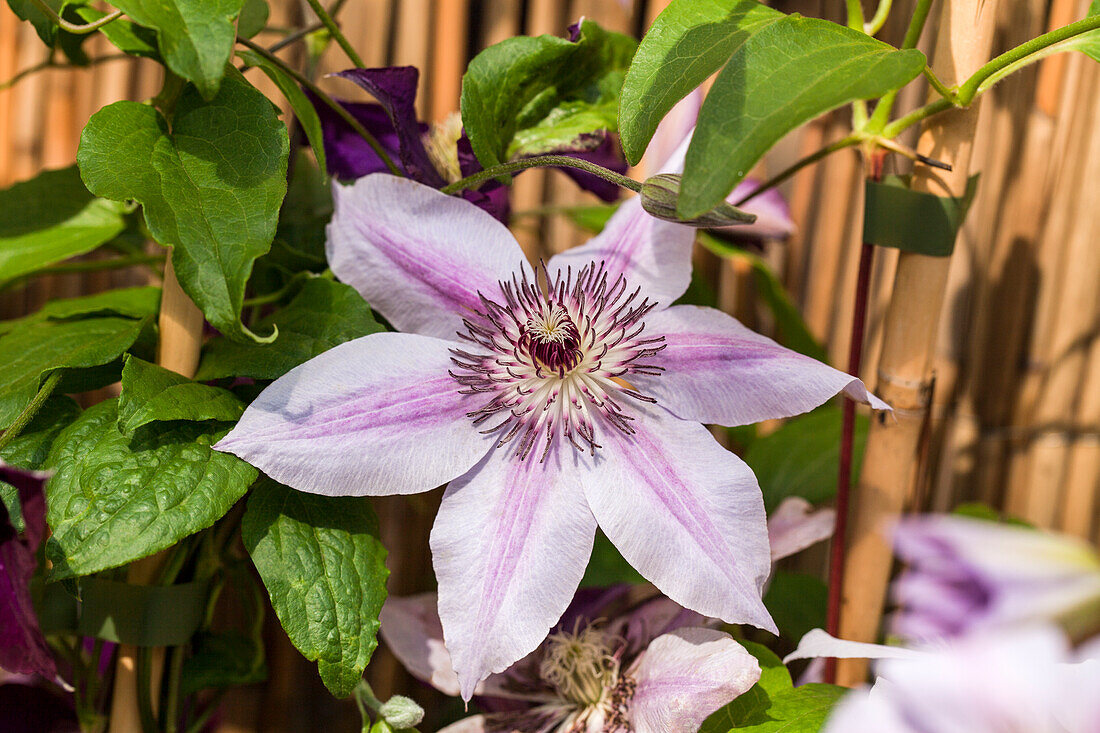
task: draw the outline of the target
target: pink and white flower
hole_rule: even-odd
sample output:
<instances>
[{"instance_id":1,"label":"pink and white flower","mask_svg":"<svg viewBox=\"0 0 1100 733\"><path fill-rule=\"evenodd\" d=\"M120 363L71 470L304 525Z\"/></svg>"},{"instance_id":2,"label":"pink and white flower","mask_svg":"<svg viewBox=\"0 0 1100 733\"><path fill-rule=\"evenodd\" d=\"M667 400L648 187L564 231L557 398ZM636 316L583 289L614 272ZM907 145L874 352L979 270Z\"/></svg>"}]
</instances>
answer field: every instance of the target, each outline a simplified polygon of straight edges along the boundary
<instances>
[{"instance_id":1,"label":"pink and white flower","mask_svg":"<svg viewBox=\"0 0 1100 733\"><path fill-rule=\"evenodd\" d=\"M479 208L412 181L375 173L334 191L335 214L328 230L327 254L332 269L403 333L382 333L345 343L288 372L261 394L218 448L243 458L278 480L300 490L329 495L412 494L448 484L431 536L442 626L465 699L488 674L501 671L534 649L565 610L585 570L597 523L629 562L673 600L708 616L775 630L759 596L770 567L764 508L755 476L741 460L718 445L701 423L737 425L802 413L840 393L885 408L857 379L780 346L714 309L671 305L689 285L694 230L645 215L636 197L623 204L599 236L533 270L507 228Z\"/></svg>"}]
</instances>

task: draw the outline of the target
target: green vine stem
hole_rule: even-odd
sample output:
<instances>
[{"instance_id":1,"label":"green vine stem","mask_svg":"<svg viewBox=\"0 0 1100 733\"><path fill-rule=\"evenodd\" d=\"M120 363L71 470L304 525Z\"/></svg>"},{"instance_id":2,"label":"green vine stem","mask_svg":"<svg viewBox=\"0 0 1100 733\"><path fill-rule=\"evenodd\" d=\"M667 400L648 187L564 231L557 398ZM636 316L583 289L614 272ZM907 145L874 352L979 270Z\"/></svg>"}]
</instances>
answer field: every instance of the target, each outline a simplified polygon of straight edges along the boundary
<instances>
[{"instance_id":1,"label":"green vine stem","mask_svg":"<svg viewBox=\"0 0 1100 733\"><path fill-rule=\"evenodd\" d=\"M882 28L887 20L892 8L892 0L879 0L878 6L871 20L864 24L863 30L867 35L872 36L876 35Z\"/></svg>"},{"instance_id":2,"label":"green vine stem","mask_svg":"<svg viewBox=\"0 0 1100 733\"><path fill-rule=\"evenodd\" d=\"M48 275L79 273L118 269L141 265L161 265L166 257L162 255L131 255L122 257L67 263L43 268L17 276L7 281L0 283L0 292L8 289L26 280L36 277Z\"/></svg>"},{"instance_id":3,"label":"green vine stem","mask_svg":"<svg viewBox=\"0 0 1100 733\"><path fill-rule=\"evenodd\" d=\"M453 194L473 187L490 179L535 167L567 167L579 169L636 192L640 192L642 187L641 183L621 174L590 162L563 155L542 155L497 165L473 174L448 185L441 189L444 194Z\"/></svg>"},{"instance_id":4,"label":"green vine stem","mask_svg":"<svg viewBox=\"0 0 1100 733\"><path fill-rule=\"evenodd\" d=\"M92 33L107 24L119 18L124 14L121 10L116 10L101 18L86 24L75 24L62 18L45 0L31 0L39 9L46 14L61 28L70 33L81 35Z\"/></svg>"},{"instance_id":5,"label":"green vine stem","mask_svg":"<svg viewBox=\"0 0 1100 733\"><path fill-rule=\"evenodd\" d=\"M740 209L745 203L786 180L803 168L816 162L836 151L857 145L865 140L865 135L858 133L853 133L847 136L827 145L815 152L801 159L773 177L767 180L758 187L732 205Z\"/></svg>"},{"instance_id":6,"label":"green vine stem","mask_svg":"<svg viewBox=\"0 0 1100 733\"><path fill-rule=\"evenodd\" d=\"M918 0L912 15L900 48L904 50L916 47L932 5L932 0ZM881 98L868 122L868 130L879 130L886 125L892 113L895 102L900 89L888 93Z\"/></svg>"},{"instance_id":7,"label":"green vine stem","mask_svg":"<svg viewBox=\"0 0 1100 733\"><path fill-rule=\"evenodd\" d=\"M62 375L62 370L58 369L51 372L39 389L35 396L16 418L0 437L0 450L6 448L24 430L55 390L60 382Z\"/></svg>"},{"instance_id":8,"label":"green vine stem","mask_svg":"<svg viewBox=\"0 0 1100 733\"><path fill-rule=\"evenodd\" d=\"M320 0L307 0L310 6L321 22L341 47L345 53L355 66L361 68L365 66L364 62L355 50L327 10L321 5Z\"/></svg>"},{"instance_id":9,"label":"green vine stem","mask_svg":"<svg viewBox=\"0 0 1100 733\"><path fill-rule=\"evenodd\" d=\"M280 59L265 48L243 37L238 37L238 42L255 52L280 68L308 90L340 116L353 130L363 138L383 162L392 174L402 176L402 172L392 160L373 135L363 127L361 123L342 106L305 76Z\"/></svg>"}]
</instances>

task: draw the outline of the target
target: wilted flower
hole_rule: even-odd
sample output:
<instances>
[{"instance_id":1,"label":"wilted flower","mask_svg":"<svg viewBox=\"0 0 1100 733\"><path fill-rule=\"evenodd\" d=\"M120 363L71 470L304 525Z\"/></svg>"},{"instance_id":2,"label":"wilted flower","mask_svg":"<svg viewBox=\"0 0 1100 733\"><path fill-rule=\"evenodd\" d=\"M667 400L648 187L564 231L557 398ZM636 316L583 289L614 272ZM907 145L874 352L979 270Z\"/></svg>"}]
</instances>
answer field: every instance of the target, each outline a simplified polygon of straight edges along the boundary
<instances>
[{"instance_id":1,"label":"wilted flower","mask_svg":"<svg viewBox=\"0 0 1100 733\"><path fill-rule=\"evenodd\" d=\"M899 636L911 640L927 640L955 636L979 630L1038 620L1059 621L1077 633L1082 619L1079 612L1098 614L1100 607L1100 558L1091 546L1075 537L958 516L928 516L904 520L897 526L894 537L896 553L908 566L892 586L893 598L900 607L892 627ZM1096 620L1084 631L1097 631Z\"/></svg>"},{"instance_id":2,"label":"wilted flower","mask_svg":"<svg viewBox=\"0 0 1100 733\"><path fill-rule=\"evenodd\" d=\"M770 568L763 501L754 476L741 460L718 445L700 422L735 426L810 410L841 391L883 409L858 380L755 334L723 312L691 306L670 306L689 283L693 230L645 215L636 197L623 204L600 235L584 246L555 256L535 275L507 228L473 205L407 179L373 174L334 191L335 212L326 246L330 265L340 279L354 286L394 327L414 333L381 333L343 344L288 372L264 391L218 448L236 454L291 487L329 495L381 495L425 491L450 481L431 535L444 630L466 697L488 673L502 670L537 646L568 604L588 561L597 522L628 561L672 599L709 616L775 629L759 595Z\"/></svg>"},{"instance_id":3,"label":"wilted flower","mask_svg":"<svg viewBox=\"0 0 1100 733\"><path fill-rule=\"evenodd\" d=\"M796 652L785 660L817 656L880 658L874 669L878 677L874 687L855 690L841 701L824 728L825 733L872 731L879 733L1001 733L1005 732L1052 733L1093 733L1100 730L1100 662L1094 651L1073 655L1063 634L1053 627L1033 627L977 634L922 651L842 641L817 630L807 633Z\"/></svg>"},{"instance_id":4,"label":"wilted flower","mask_svg":"<svg viewBox=\"0 0 1100 733\"><path fill-rule=\"evenodd\" d=\"M580 591L552 633L535 651L502 673L489 676L477 689L478 701L489 713L468 718L445 729L440 733L580 733L694 733L709 714L751 688L760 676L759 663L727 634L700 625L704 619L661 596L627 608L627 585L608 589ZM460 687L443 644L434 593L388 600L382 612L382 634L389 647L415 676L448 694L458 695Z\"/></svg>"}]
</instances>

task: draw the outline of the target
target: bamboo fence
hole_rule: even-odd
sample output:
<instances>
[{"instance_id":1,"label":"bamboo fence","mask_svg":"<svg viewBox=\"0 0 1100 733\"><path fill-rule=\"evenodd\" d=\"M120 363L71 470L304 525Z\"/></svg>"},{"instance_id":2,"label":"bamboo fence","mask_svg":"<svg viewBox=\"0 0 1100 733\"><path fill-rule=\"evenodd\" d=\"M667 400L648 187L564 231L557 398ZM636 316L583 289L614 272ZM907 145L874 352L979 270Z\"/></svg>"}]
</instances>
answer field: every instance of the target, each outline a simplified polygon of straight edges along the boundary
<instances>
[{"instance_id":1,"label":"bamboo fence","mask_svg":"<svg viewBox=\"0 0 1100 733\"><path fill-rule=\"evenodd\" d=\"M1100 68L1077 54L1052 57L1000 84L980 106L970 169L982 173L979 192L949 267L932 359L931 413L918 438L922 460L907 502L910 509L948 510L965 501L984 501L1037 524L1100 540L1100 213ZM492 43L517 34L560 33L582 14L612 29L638 34L668 0L347 0L339 22L369 65L412 64L421 68L419 108L422 118L438 121L457 110L462 68L473 54ZM863 166L850 149L798 174L783 186L799 231L786 241L766 242L763 256L773 264L834 364L843 367L848 341L861 228ZM147 99L159 89L160 72L153 64L108 58L90 69L49 68L27 76L10 88L0 89L0 187L73 162L80 130L92 112L117 99ZM358 717L352 703L330 701L311 666L286 643L276 624L268 630L270 682L231 694L222 714L221 731L352 730ZM422 591L431 575L426 536L440 496L436 493L377 500L391 567L390 593ZM992 54L1085 15L1089 0L1020 0L998 3ZM45 277L0 295L0 318L16 317L39 307L47 298L71 296L144 281L142 272L114 271ZM879 249L873 274L863 370L865 382L876 384L884 325L897 269L898 254ZM724 307L758 328L769 324L754 304L751 273L701 252L696 263L711 279ZM47 56L33 30L0 4L0 83L43 62ZM517 212L594 201L557 172L532 171L518 178L513 203ZM529 256L544 256L588 238L564 217L545 214L518 219L516 233ZM846 112L824 115L790 136L763 162L760 173L773 172L844 133ZM381 696L410 688L410 680L382 647L371 664L370 679ZM271 0L271 26L300 27L312 21L307 4L293 0ZM828 0L781 0L774 5L785 11L840 20L844 4ZM894 0L894 16L879 37L898 44L913 0ZM318 76L350 65L334 45L319 63ZM329 92L356 99L358 90L340 79L321 80ZM113 54L104 37L92 37L86 45L94 59ZM916 87L899 98L899 108L912 108L926 92ZM933 49L937 30L934 12L919 47ZM264 76L257 74L251 80L276 100L282 99ZM285 59L304 61L298 46L283 52ZM273 43L279 36L261 35L259 41Z\"/></svg>"}]
</instances>

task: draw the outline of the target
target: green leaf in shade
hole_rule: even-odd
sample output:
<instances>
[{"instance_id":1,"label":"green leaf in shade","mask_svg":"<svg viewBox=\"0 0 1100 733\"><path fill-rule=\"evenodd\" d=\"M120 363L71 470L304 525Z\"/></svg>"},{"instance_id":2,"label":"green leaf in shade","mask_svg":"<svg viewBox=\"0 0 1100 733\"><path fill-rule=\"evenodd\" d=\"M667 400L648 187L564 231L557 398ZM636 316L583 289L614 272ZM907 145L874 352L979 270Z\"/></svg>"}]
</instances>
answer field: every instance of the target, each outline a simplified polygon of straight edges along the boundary
<instances>
[{"instance_id":1,"label":"green leaf in shade","mask_svg":"<svg viewBox=\"0 0 1100 733\"><path fill-rule=\"evenodd\" d=\"M826 612L828 591L826 583L819 578L811 575L778 570L772 574L769 586L764 596L764 603L784 638L796 642L810 630L816 628L824 628L826 620Z\"/></svg>"},{"instance_id":2,"label":"green leaf in shade","mask_svg":"<svg viewBox=\"0 0 1100 733\"><path fill-rule=\"evenodd\" d=\"M5 481L0 481L0 502L7 513L7 520L14 529L16 533L22 533L25 529L25 519L22 512L22 507L18 489Z\"/></svg>"},{"instance_id":3,"label":"green leaf in shade","mask_svg":"<svg viewBox=\"0 0 1100 733\"><path fill-rule=\"evenodd\" d=\"M290 639L307 659L317 661L321 679L335 697L346 697L353 692L377 644L378 616L386 596L385 549L379 540L377 519L368 499L357 497L328 497L300 492L267 480L258 485L250 497L242 523L242 538L269 593L273 608Z\"/></svg>"},{"instance_id":4,"label":"green leaf in shade","mask_svg":"<svg viewBox=\"0 0 1100 733\"><path fill-rule=\"evenodd\" d=\"M152 107L128 101L116 102L94 114L83 131L78 157L81 173L90 191L115 200L135 199L142 203L147 224L156 241L173 248L172 261L182 288L202 310L207 319L224 334L235 339L274 340L274 335L260 339L239 321L245 287L255 259L268 251L274 235L279 208L286 191L286 168L289 145L287 131L270 101L233 71L212 101L204 102L192 86L185 89L176 106L170 134L166 120Z\"/></svg>"},{"instance_id":5,"label":"green leaf in shade","mask_svg":"<svg viewBox=\"0 0 1100 733\"><path fill-rule=\"evenodd\" d=\"M771 23L748 38L734 53L716 79L700 111L694 136L687 152L678 212L684 219L697 216L720 204L772 145L794 128L828 111L852 101L877 97L904 85L921 73L926 59L918 49L897 50L858 31L819 19L788 16Z\"/></svg>"},{"instance_id":6,"label":"green leaf in shade","mask_svg":"<svg viewBox=\"0 0 1100 733\"><path fill-rule=\"evenodd\" d=\"M34 178L0 191L0 283L34 272L62 260L92 251L117 236L125 227L123 204L94 197L82 183L76 165L63 169L44 171Z\"/></svg>"},{"instance_id":7,"label":"green leaf in shade","mask_svg":"<svg viewBox=\"0 0 1100 733\"><path fill-rule=\"evenodd\" d=\"M848 689L833 685L812 683L773 694L766 693L758 686L752 688L725 707L711 715L700 729L700 733L727 733L731 731L742 731L746 733L819 733L832 709Z\"/></svg>"},{"instance_id":8,"label":"green leaf in shade","mask_svg":"<svg viewBox=\"0 0 1100 733\"><path fill-rule=\"evenodd\" d=\"M461 100L462 120L477 158L486 168L514 158L570 147L584 148L587 136L600 130L616 130L618 97L625 72L637 43L626 35L606 31L591 21L582 21L577 42L549 35L509 38L482 51L471 61L463 78Z\"/></svg>"},{"instance_id":9,"label":"green leaf in shade","mask_svg":"<svg viewBox=\"0 0 1100 733\"><path fill-rule=\"evenodd\" d=\"M298 294L286 307L260 322L261 327L277 327L281 336L273 343L264 345L233 342L223 338L212 339L205 347L196 377L200 381L229 377L248 377L260 379L275 379L300 364L341 343L384 330L374 319L369 307L360 295L350 286L320 278L307 280Z\"/></svg>"},{"instance_id":10,"label":"green leaf in shade","mask_svg":"<svg viewBox=\"0 0 1100 733\"><path fill-rule=\"evenodd\" d=\"M0 373L0 426L7 427L36 394L43 379L54 369L81 369L111 365L141 337L143 332L151 323L151 317L138 320L115 317L104 317L65 321L49 320L19 324L0 337L0 354L4 354L6 362ZM107 370L94 370L94 376L77 384L62 381L57 390L59 394L70 393L105 385L117 380L119 364Z\"/></svg>"},{"instance_id":11,"label":"green leaf in shade","mask_svg":"<svg viewBox=\"0 0 1100 733\"><path fill-rule=\"evenodd\" d=\"M777 334L777 341L786 347L820 361L828 361L828 354L810 331L798 308L791 299L782 283L765 260L753 253L709 232L700 232L698 241L708 250L720 257L747 262L753 275L758 294L774 317Z\"/></svg>"},{"instance_id":12,"label":"green leaf in shade","mask_svg":"<svg viewBox=\"0 0 1100 733\"><path fill-rule=\"evenodd\" d=\"M117 400L107 400L88 409L56 438L47 466L56 471L47 488L47 519L52 531L46 554L54 563L51 579L65 579L119 566L169 547L183 538L212 525L248 490L258 471L234 456L210 448L227 430L212 432L209 424L181 422L150 424L130 438L117 431Z\"/></svg>"},{"instance_id":13,"label":"green leaf in shade","mask_svg":"<svg viewBox=\"0 0 1100 733\"><path fill-rule=\"evenodd\" d=\"M640 160L661 119L683 98L724 65L730 57L753 34L784 16L754 0L674 0L654 21L641 42L628 70L622 90L619 120L620 138L628 160L634 165Z\"/></svg>"},{"instance_id":14,"label":"green leaf in shade","mask_svg":"<svg viewBox=\"0 0 1100 733\"><path fill-rule=\"evenodd\" d=\"M58 434L78 417L81 411L80 407L72 398L62 395L55 395L46 401L23 431L8 445L0 453L0 457L9 464L24 470L39 470L45 463L52 445Z\"/></svg>"},{"instance_id":15,"label":"green leaf in shade","mask_svg":"<svg viewBox=\"0 0 1100 733\"><path fill-rule=\"evenodd\" d=\"M839 406L830 404L789 421L772 434L754 439L744 458L757 477L763 493L765 506L769 513L775 509L783 499L792 496L800 496L815 504L829 500L835 495L838 467L842 412ZM853 456L853 475L858 475L870 421L865 416L857 414L854 437Z\"/></svg>"},{"instance_id":16,"label":"green leaf in shade","mask_svg":"<svg viewBox=\"0 0 1100 733\"><path fill-rule=\"evenodd\" d=\"M132 435L135 430L150 423L180 420L195 422L211 421L236 423L243 412L244 406L231 392L215 387L197 383L177 373L132 356L127 356L122 373L118 410L118 429L127 436Z\"/></svg>"},{"instance_id":17,"label":"green leaf in shade","mask_svg":"<svg viewBox=\"0 0 1100 733\"><path fill-rule=\"evenodd\" d=\"M113 4L127 14L135 23L156 30L160 52L171 71L195 84L204 98L213 99L218 93L235 40L236 32L234 21L242 9L242 0L119 0Z\"/></svg>"},{"instance_id":18,"label":"green leaf in shade","mask_svg":"<svg viewBox=\"0 0 1100 733\"><path fill-rule=\"evenodd\" d=\"M604 587L619 583L641 584L647 582L624 558L601 530L597 530L590 559L581 582L580 587Z\"/></svg>"},{"instance_id":19,"label":"green leaf in shade","mask_svg":"<svg viewBox=\"0 0 1100 733\"><path fill-rule=\"evenodd\" d=\"M157 43L157 37L155 31L132 22L124 18L119 18L103 26L99 30L114 46L128 55L153 59L159 62L161 58ZM93 22L108 14L88 6L81 6L73 9L75 13L84 23Z\"/></svg>"},{"instance_id":20,"label":"green leaf in shade","mask_svg":"<svg viewBox=\"0 0 1100 733\"><path fill-rule=\"evenodd\" d=\"M184 663L181 681L181 694L188 696L209 688L225 688L262 682L267 679L268 672L264 659L263 645L251 636L234 631L220 633L205 633L198 637L194 652Z\"/></svg>"},{"instance_id":21,"label":"green leaf in shade","mask_svg":"<svg viewBox=\"0 0 1100 733\"><path fill-rule=\"evenodd\" d=\"M244 0L238 18L237 31L238 37L251 38L264 29L269 18L270 10L266 0Z\"/></svg>"},{"instance_id":22,"label":"green leaf in shade","mask_svg":"<svg viewBox=\"0 0 1100 733\"><path fill-rule=\"evenodd\" d=\"M261 55L250 50L238 51L238 56L248 64L260 68L277 86L289 102L311 145L321 170L327 170L323 136L320 119L314 107L293 78L280 68Z\"/></svg>"},{"instance_id":23,"label":"green leaf in shade","mask_svg":"<svg viewBox=\"0 0 1100 733\"><path fill-rule=\"evenodd\" d=\"M46 320L67 320L103 316L118 316L138 319L155 315L158 311L161 291L159 287L146 286L131 288L122 288L86 296L48 301L40 310L22 318L6 321L0 321L0 336L21 325Z\"/></svg>"}]
</instances>

